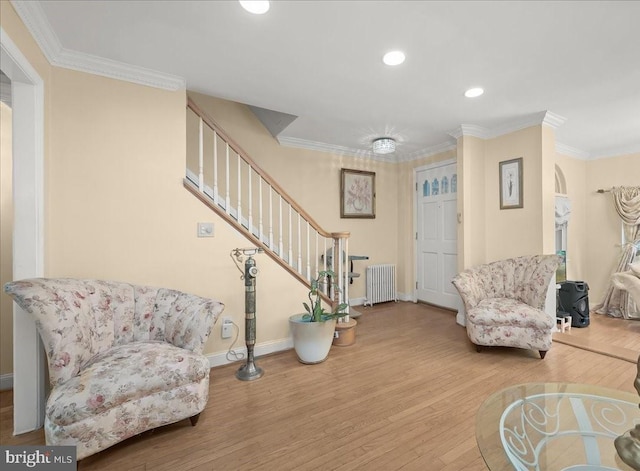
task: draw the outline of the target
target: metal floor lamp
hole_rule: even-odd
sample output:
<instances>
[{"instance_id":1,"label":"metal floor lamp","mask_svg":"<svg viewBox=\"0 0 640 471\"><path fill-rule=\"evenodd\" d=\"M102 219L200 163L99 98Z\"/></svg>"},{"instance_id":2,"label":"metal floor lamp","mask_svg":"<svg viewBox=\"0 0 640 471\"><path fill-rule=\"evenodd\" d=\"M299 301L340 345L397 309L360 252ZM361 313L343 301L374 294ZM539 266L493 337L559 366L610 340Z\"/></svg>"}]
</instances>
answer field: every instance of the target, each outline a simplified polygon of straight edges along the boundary
<instances>
[{"instance_id":1,"label":"metal floor lamp","mask_svg":"<svg viewBox=\"0 0 640 471\"><path fill-rule=\"evenodd\" d=\"M239 380L246 381L250 381L258 379L263 376L264 370L255 364L254 355L254 349L256 338L256 278L258 274L258 269L253 256L265 251L261 248L251 247L253 248L237 248L233 250L231 254L235 264L242 274L241 279L244 279L245 291L245 338L247 350L247 358L246 363L237 370L236 376ZM243 260L244 257L244 272L240 266Z\"/></svg>"}]
</instances>

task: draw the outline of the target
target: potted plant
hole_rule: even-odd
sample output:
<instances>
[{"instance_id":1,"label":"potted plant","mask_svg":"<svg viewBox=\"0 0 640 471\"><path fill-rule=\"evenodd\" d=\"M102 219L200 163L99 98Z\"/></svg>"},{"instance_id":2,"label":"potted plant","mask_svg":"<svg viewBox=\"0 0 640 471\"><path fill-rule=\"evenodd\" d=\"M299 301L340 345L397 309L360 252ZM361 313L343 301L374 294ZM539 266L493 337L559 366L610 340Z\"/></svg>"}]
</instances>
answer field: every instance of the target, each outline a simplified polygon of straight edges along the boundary
<instances>
[{"instance_id":1,"label":"potted plant","mask_svg":"<svg viewBox=\"0 0 640 471\"><path fill-rule=\"evenodd\" d=\"M308 294L309 303L303 302L306 313L293 315L289 319L290 326L293 337L294 348L300 362L308 364L320 363L326 359L332 343L337 319L345 315L344 310L349 306L345 303L341 303L331 312L327 312L322 305L322 299L320 295L320 287L329 285L331 283L334 289L340 289L332 280L336 278L334 272L330 270L319 271L317 278L311 281L310 290Z\"/></svg>"}]
</instances>

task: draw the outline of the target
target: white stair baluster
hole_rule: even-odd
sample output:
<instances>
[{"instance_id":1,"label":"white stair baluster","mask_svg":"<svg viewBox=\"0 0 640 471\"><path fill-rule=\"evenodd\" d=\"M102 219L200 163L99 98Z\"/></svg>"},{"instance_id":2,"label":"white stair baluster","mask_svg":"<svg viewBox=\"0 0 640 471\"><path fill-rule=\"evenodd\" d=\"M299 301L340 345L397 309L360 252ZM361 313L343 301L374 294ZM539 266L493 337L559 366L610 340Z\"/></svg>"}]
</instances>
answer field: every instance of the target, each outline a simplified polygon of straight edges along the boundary
<instances>
[{"instance_id":1,"label":"white stair baluster","mask_svg":"<svg viewBox=\"0 0 640 471\"><path fill-rule=\"evenodd\" d=\"M279 251L278 256L279 254L280 258L284 258L283 245L283 228L282 205L282 195L278 194L279 198L279 248L278 246Z\"/></svg>"},{"instance_id":2,"label":"white stair baluster","mask_svg":"<svg viewBox=\"0 0 640 471\"><path fill-rule=\"evenodd\" d=\"M327 269L327 238L323 236L324 243L323 252L323 257L322 255L323 263L323 271L326 271Z\"/></svg>"},{"instance_id":3,"label":"white stair baluster","mask_svg":"<svg viewBox=\"0 0 640 471\"><path fill-rule=\"evenodd\" d=\"M226 142L226 189L225 208L226 214L230 215L230 161L229 146Z\"/></svg>"},{"instance_id":4,"label":"white stair baluster","mask_svg":"<svg viewBox=\"0 0 640 471\"><path fill-rule=\"evenodd\" d=\"M315 270L314 271L314 277L316 277L318 273L319 265L319 252L318 254L319 246L319 239L318 241L319 234L317 230L314 230L315 234L315 249L314 266Z\"/></svg>"},{"instance_id":5,"label":"white stair baluster","mask_svg":"<svg viewBox=\"0 0 640 471\"><path fill-rule=\"evenodd\" d=\"M242 198L241 171L241 159L239 154L235 154L237 155L237 220L240 225L243 226L242 221L242 206L241 202Z\"/></svg>"},{"instance_id":6,"label":"white stair baluster","mask_svg":"<svg viewBox=\"0 0 640 471\"><path fill-rule=\"evenodd\" d=\"M253 233L252 226L253 224L252 217L252 170L250 165L246 165L248 166L248 197L249 203L247 227L250 233Z\"/></svg>"},{"instance_id":7,"label":"white stair baluster","mask_svg":"<svg viewBox=\"0 0 640 471\"><path fill-rule=\"evenodd\" d=\"M263 196L262 189L262 178L259 174L258 176L259 188L259 223L258 236L260 240L260 242L263 242L263 207L262 194Z\"/></svg>"},{"instance_id":8,"label":"white stair baluster","mask_svg":"<svg viewBox=\"0 0 640 471\"><path fill-rule=\"evenodd\" d=\"M306 221L306 276L307 280L311 279L310 256L310 226L308 221Z\"/></svg>"},{"instance_id":9,"label":"white stair baluster","mask_svg":"<svg viewBox=\"0 0 640 471\"><path fill-rule=\"evenodd\" d=\"M289 234L288 232L289 237L288 244L288 262L290 266L293 266L293 260L292 239L293 235L292 234L292 207L289 203L289 209L288 226Z\"/></svg>"},{"instance_id":10,"label":"white stair baluster","mask_svg":"<svg viewBox=\"0 0 640 471\"><path fill-rule=\"evenodd\" d=\"M272 188L270 184L269 185L269 248L274 251L273 232L273 217L272 194Z\"/></svg>"},{"instance_id":11,"label":"white stair baluster","mask_svg":"<svg viewBox=\"0 0 640 471\"><path fill-rule=\"evenodd\" d=\"M199 164L198 183L199 191L204 193L204 154L203 143L204 137L203 120L200 116L199 123L199 133L198 152Z\"/></svg>"},{"instance_id":12,"label":"white stair baluster","mask_svg":"<svg viewBox=\"0 0 640 471\"><path fill-rule=\"evenodd\" d=\"M301 232L301 216L298 212L297 215L298 215L297 222L297 247L298 251L297 270L299 274L303 274L302 259L302 255Z\"/></svg>"},{"instance_id":13,"label":"white stair baluster","mask_svg":"<svg viewBox=\"0 0 640 471\"><path fill-rule=\"evenodd\" d=\"M213 130L214 135L213 136L213 161L214 183L213 196L215 204L219 204L218 183L218 166L217 143L217 134L215 130Z\"/></svg>"}]
</instances>

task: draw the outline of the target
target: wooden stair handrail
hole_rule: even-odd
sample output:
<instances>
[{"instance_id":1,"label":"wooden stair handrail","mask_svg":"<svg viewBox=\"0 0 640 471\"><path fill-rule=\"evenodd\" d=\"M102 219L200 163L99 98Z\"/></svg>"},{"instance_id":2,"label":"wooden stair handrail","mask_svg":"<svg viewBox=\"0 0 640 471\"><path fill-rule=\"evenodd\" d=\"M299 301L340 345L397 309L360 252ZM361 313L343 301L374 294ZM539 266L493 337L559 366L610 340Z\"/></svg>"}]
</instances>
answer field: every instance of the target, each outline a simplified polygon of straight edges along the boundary
<instances>
[{"instance_id":1,"label":"wooden stair handrail","mask_svg":"<svg viewBox=\"0 0 640 471\"><path fill-rule=\"evenodd\" d=\"M264 250L266 254L292 275L306 287L310 286L309 280L299 273L276 253L267 245L243 226L234 218L230 215L207 196L200 191L197 186L188 179L186 177L183 181L184 187L198 198L202 202L235 228L246 238L252 243ZM321 298L328 304L335 308L336 301L330 298L327 294L320 292ZM348 232L339 233L348 237Z\"/></svg>"},{"instance_id":2,"label":"wooden stair handrail","mask_svg":"<svg viewBox=\"0 0 640 471\"><path fill-rule=\"evenodd\" d=\"M301 215L318 233L324 237L329 238L333 237L332 233L325 230L299 205L295 201L292 197L288 195L280 185L252 159L248 155L220 126L189 97L187 97L187 106L199 117L219 136L246 162L251 166L253 170L257 173L279 194L285 199L287 203Z\"/></svg>"}]
</instances>

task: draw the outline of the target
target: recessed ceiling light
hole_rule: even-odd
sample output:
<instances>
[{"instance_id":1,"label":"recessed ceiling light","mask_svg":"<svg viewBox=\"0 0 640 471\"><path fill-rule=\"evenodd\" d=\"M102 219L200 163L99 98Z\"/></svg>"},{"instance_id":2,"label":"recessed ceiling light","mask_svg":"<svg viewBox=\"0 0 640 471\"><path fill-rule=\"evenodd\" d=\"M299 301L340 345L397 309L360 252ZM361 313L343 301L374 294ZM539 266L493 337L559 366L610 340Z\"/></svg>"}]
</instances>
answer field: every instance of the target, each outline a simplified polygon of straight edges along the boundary
<instances>
[{"instance_id":1,"label":"recessed ceiling light","mask_svg":"<svg viewBox=\"0 0 640 471\"><path fill-rule=\"evenodd\" d=\"M270 2L267 0L239 0L239 2L244 9L249 12L255 14L264 14L269 10L270 6Z\"/></svg>"},{"instance_id":2,"label":"recessed ceiling light","mask_svg":"<svg viewBox=\"0 0 640 471\"><path fill-rule=\"evenodd\" d=\"M401 51L392 51L387 53L383 57L383 62L387 65L394 66L402 64L405 60L405 54Z\"/></svg>"},{"instance_id":3,"label":"recessed ceiling light","mask_svg":"<svg viewBox=\"0 0 640 471\"><path fill-rule=\"evenodd\" d=\"M476 88L471 88L466 91L465 91L464 95L469 98L473 98L481 96L484 92L483 88L478 87L474 87Z\"/></svg>"}]
</instances>

